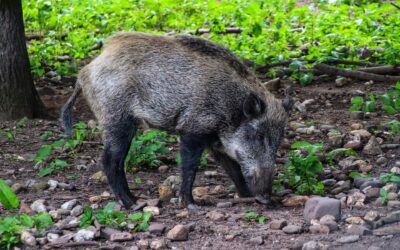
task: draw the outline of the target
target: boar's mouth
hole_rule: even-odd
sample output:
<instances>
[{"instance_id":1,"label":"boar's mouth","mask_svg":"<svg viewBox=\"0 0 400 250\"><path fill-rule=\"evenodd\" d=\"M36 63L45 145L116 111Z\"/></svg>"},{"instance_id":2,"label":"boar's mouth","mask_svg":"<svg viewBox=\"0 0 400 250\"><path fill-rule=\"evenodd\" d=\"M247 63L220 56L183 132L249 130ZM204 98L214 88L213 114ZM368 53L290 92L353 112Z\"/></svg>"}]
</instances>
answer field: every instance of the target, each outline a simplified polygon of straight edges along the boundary
<instances>
[{"instance_id":1,"label":"boar's mouth","mask_svg":"<svg viewBox=\"0 0 400 250\"><path fill-rule=\"evenodd\" d=\"M273 169L267 168L258 168L254 175L251 179L249 183L249 187L253 195L256 199L258 201L262 203L267 203L270 198L272 191L273 177L274 173Z\"/></svg>"}]
</instances>

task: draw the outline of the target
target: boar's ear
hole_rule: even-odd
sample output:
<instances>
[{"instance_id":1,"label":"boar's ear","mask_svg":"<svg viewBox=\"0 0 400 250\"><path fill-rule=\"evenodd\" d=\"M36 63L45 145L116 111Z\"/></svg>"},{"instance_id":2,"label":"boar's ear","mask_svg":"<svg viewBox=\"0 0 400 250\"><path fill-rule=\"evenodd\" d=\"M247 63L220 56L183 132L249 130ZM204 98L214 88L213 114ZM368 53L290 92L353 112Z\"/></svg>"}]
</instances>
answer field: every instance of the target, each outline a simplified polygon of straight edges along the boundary
<instances>
[{"instance_id":1,"label":"boar's ear","mask_svg":"<svg viewBox=\"0 0 400 250\"><path fill-rule=\"evenodd\" d=\"M287 112L289 112L292 108L294 104L294 102L292 98L289 94L286 93L286 90L285 92L285 97L282 101L282 105L286 111Z\"/></svg>"},{"instance_id":2,"label":"boar's ear","mask_svg":"<svg viewBox=\"0 0 400 250\"><path fill-rule=\"evenodd\" d=\"M243 105L243 111L246 117L249 118L253 118L258 116L263 113L264 113L266 106L265 102L258 97L258 96L253 93L250 93L246 98Z\"/></svg>"}]
</instances>

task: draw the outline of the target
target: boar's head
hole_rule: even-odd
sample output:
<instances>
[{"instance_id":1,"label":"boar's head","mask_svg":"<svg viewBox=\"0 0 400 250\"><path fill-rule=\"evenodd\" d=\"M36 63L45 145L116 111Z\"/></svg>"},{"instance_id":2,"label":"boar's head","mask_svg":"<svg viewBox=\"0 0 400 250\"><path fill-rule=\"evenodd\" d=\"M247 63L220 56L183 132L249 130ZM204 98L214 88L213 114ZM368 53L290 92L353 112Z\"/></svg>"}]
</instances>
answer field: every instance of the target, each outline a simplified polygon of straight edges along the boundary
<instances>
[{"instance_id":1,"label":"boar's head","mask_svg":"<svg viewBox=\"0 0 400 250\"><path fill-rule=\"evenodd\" d=\"M272 186L276 154L279 146L283 138L285 126L287 122L287 112L291 109L292 103L290 97L286 97L283 101L276 99L269 93L261 97L251 92L243 102L242 111L245 117L239 126L223 134L220 139L224 149L228 156L237 162L240 166L244 178L249 189L255 197L260 197L263 199L268 199L272 190Z\"/></svg>"}]
</instances>

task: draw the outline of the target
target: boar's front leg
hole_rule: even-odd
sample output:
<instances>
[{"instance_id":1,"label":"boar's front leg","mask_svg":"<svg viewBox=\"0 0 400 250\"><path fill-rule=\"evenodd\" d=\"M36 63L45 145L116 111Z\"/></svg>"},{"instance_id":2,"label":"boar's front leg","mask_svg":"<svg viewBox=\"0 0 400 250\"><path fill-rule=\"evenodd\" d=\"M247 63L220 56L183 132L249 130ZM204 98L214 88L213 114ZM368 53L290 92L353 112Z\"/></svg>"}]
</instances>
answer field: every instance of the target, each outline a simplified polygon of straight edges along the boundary
<instances>
[{"instance_id":1,"label":"boar's front leg","mask_svg":"<svg viewBox=\"0 0 400 250\"><path fill-rule=\"evenodd\" d=\"M212 136L206 135L181 135L180 152L181 157L182 179L182 184L180 193L182 201L182 205L190 207L192 205L194 205L194 200L192 194L192 189L197 169L200 163L200 159L202 154L204 150L209 144L212 139Z\"/></svg>"},{"instance_id":2,"label":"boar's front leg","mask_svg":"<svg viewBox=\"0 0 400 250\"><path fill-rule=\"evenodd\" d=\"M117 117L114 115L112 119L104 125L104 143L103 166L105 172L108 180L108 182L117 198L119 198L127 209L128 209L135 203L136 199L130 192L124 169L124 161L129 149L130 144L136 129L137 121L134 117L128 115Z\"/></svg>"},{"instance_id":3,"label":"boar's front leg","mask_svg":"<svg viewBox=\"0 0 400 250\"><path fill-rule=\"evenodd\" d=\"M220 152L216 150L212 150L212 155L217 162L222 166L234 183L238 193L240 197L251 197L252 195L248 187L240 168L240 165L225 154Z\"/></svg>"}]
</instances>

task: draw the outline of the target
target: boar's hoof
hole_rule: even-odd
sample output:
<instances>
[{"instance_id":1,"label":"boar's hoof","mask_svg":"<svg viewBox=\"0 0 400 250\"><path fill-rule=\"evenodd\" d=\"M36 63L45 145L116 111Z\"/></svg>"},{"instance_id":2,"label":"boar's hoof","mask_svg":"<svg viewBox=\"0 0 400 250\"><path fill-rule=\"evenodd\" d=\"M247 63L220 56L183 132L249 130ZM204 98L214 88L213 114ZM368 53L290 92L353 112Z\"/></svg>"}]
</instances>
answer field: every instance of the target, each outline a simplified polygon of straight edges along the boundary
<instances>
[{"instance_id":1,"label":"boar's hoof","mask_svg":"<svg viewBox=\"0 0 400 250\"><path fill-rule=\"evenodd\" d=\"M256 197L255 195L255 200L259 203L266 205L268 205L270 202L270 200L262 196L258 195Z\"/></svg>"},{"instance_id":2,"label":"boar's hoof","mask_svg":"<svg viewBox=\"0 0 400 250\"><path fill-rule=\"evenodd\" d=\"M187 208L189 211L196 212L200 210L201 206L199 206L195 204L191 203L192 204L188 204L187 207Z\"/></svg>"}]
</instances>

